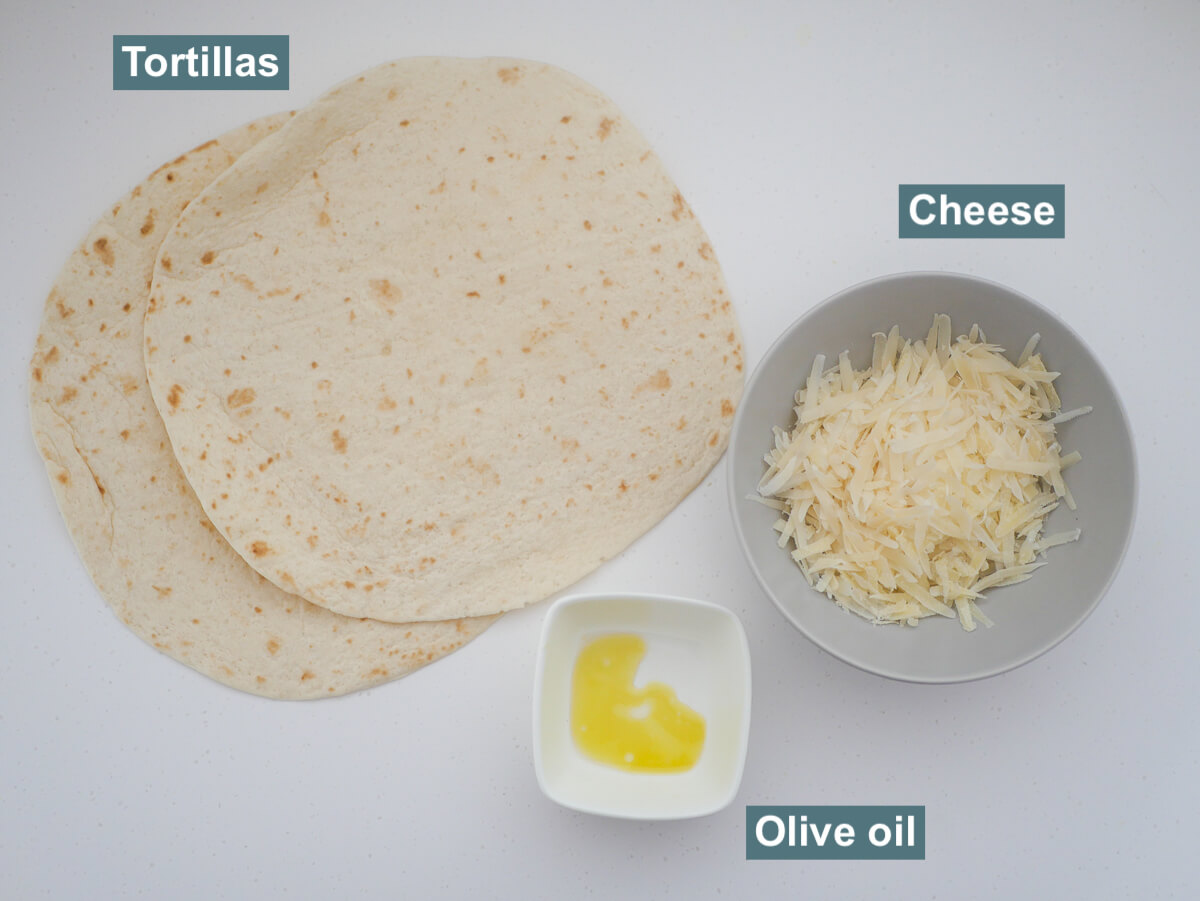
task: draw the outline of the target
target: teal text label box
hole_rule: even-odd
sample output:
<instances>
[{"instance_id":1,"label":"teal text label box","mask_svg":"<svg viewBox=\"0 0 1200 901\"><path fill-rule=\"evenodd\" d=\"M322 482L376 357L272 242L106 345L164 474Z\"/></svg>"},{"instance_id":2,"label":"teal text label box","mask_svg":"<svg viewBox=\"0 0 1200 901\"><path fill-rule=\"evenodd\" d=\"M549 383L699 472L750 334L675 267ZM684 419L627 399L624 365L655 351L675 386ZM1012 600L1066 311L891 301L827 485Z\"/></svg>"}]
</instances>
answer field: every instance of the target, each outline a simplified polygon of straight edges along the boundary
<instances>
[{"instance_id":1,"label":"teal text label box","mask_svg":"<svg viewBox=\"0 0 1200 901\"><path fill-rule=\"evenodd\" d=\"M746 807L746 859L751 860L793 860L816 859L849 860L925 860L925 807L912 805L802 806L767 805Z\"/></svg>"},{"instance_id":2,"label":"teal text label box","mask_svg":"<svg viewBox=\"0 0 1200 901\"><path fill-rule=\"evenodd\" d=\"M1065 184L975 184L900 184L899 189L899 238L1065 238Z\"/></svg>"},{"instance_id":3,"label":"teal text label box","mask_svg":"<svg viewBox=\"0 0 1200 901\"><path fill-rule=\"evenodd\" d=\"M289 35L113 35L113 90L288 90L290 78Z\"/></svg>"}]
</instances>

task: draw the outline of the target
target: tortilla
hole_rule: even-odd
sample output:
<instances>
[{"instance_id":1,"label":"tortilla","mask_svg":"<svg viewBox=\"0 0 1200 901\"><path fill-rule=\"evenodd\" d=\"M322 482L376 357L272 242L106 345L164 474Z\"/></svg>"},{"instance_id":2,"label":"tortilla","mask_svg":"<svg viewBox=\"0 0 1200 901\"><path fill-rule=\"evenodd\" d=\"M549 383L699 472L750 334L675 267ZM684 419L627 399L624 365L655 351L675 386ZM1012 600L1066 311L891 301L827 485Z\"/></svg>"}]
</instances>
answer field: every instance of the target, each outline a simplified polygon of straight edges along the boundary
<instances>
[{"instance_id":1,"label":"tortilla","mask_svg":"<svg viewBox=\"0 0 1200 901\"><path fill-rule=\"evenodd\" d=\"M390 620L424 620L494 613L535 602L581 578L658 522L709 472L724 450L743 380L741 342L721 271L708 238L654 152L610 100L577 78L548 65L517 60L414 59L382 65L332 90L286 124L276 140L249 151L192 204L163 245L145 325L148 378L178 459L213 523L252 567L281 587L340 613Z\"/></svg>"},{"instance_id":2,"label":"tortilla","mask_svg":"<svg viewBox=\"0 0 1200 901\"><path fill-rule=\"evenodd\" d=\"M157 170L103 216L68 260L48 298L32 364L30 394L33 430L63 517L91 577L114 611L139 637L175 659L228 686L272 698L318 698L341 694L400 677L451 651L484 630L491 619L403 625L345 618L280 590L252 571L212 528L177 465L146 383L142 352L142 325L156 253L165 234L188 201L250 146L279 128L289 117L285 114L252 123L199 147Z\"/></svg>"}]
</instances>

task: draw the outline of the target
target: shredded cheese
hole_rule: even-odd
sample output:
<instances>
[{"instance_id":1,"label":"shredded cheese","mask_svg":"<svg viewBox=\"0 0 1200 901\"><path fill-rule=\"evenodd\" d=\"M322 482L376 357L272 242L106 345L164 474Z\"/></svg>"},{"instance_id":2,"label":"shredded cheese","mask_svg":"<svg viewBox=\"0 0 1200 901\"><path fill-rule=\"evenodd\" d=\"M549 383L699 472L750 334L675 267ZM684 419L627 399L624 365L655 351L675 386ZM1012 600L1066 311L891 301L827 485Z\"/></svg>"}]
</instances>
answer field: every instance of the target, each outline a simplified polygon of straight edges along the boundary
<instances>
[{"instance_id":1,"label":"shredded cheese","mask_svg":"<svg viewBox=\"0 0 1200 901\"><path fill-rule=\"evenodd\" d=\"M985 589L1025 581L1042 565L1045 549L1079 539L1079 530L1043 536L1044 518L1063 500L1071 510L1076 507L1061 472L1080 459L1079 453L1062 454L1054 426L1090 411L1090 406L1064 412L1052 383L1059 373L1048 371L1036 349L1039 335L1032 336L1015 365L975 327L952 343L950 317L938 314L925 340L903 340L898 327L876 334L871 368L856 372L844 351L830 369L819 355L795 400L795 425L790 433L776 427L773 448L765 457L768 468L757 489L763 501L781 512L774 528L811 585L847 609L874 622L915 625L925 616L957 617L965 630L992 624L976 603Z\"/></svg>"}]
</instances>

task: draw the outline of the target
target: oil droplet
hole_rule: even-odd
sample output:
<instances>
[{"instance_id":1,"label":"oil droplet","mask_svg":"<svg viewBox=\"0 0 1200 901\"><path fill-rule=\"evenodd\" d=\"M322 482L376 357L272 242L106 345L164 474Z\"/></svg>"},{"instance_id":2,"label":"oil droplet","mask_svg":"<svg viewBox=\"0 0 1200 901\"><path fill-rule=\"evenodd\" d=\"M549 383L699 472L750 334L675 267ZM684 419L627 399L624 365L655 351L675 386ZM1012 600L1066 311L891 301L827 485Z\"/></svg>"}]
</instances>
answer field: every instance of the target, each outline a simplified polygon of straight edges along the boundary
<instances>
[{"instance_id":1,"label":"oil droplet","mask_svg":"<svg viewBox=\"0 0 1200 901\"><path fill-rule=\"evenodd\" d=\"M582 752L593 760L629 771L686 771L696 764L703 748L706 730L704 718L680 701L671 687L655 681L637 689L633 680L646 651L645 641L635 634L611 634L594 639L585 646L576 660L572 685L571 728L575 742Z\"/></svg>"}]
</instances>

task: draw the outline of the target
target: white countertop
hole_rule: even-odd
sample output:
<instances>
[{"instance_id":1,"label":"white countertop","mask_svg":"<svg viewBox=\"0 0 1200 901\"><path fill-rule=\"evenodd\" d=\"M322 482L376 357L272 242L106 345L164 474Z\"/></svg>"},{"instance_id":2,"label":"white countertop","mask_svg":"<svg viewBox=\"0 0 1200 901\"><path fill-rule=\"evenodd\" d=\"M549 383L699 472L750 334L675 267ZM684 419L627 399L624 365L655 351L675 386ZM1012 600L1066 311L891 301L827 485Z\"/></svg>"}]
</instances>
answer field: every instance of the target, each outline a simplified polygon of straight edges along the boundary
<instances>
[{"instance_id":1,"label":"white countertop","mask_svg":"<svg viewBox=\"0 0 1200 901\"><path fill-rule=\"evenodd\" d=\"M9 4L0 15L4 270L2 548L4 629L0 629L0 895L7 897L662 897L1143 897L1193 894L1200 784L1200 611L1195 597L1198 409L1196 258L1200 250L1200 6L1194 3L604 3L251 3L214 0L180 14L118 0L96 5ZM748 631L754 667L754 710L747 769L736 801L720 814L688 822L634 823L562 810L539 793L531 760L530 701L536 643L546 604L509 615L466 649L406 679L346 698L308 703L268 702L227 689L162 656L126 631L101 600L70 545L28 430L26 370L45 296L66 256L102 211L162 161L253 117L308 102L330 85L380 61L410 55L522 55L567 67L610 95L656 147L713 240L733 292L751 366L786 324L826 296L863 279L898 270L949 269L993 279L1031 296L1066 319L1108 366L1135 427L1141 482L1137 528L1122 570L1098 611L1058 649L1016 671L978 683L940 687L896 683L860 672L817 650L785 622L755 583L733 536L721 466L662 524L574 590L660 592L712 600L738 613ZM110 86L112 33L290 33L290 92L113 93ZM927 821L925 862L745 861L746 804L925 804ZM1065 240L898 240L897 184L908 183L1066 183Z\"/></svg>"}]
</instances>

